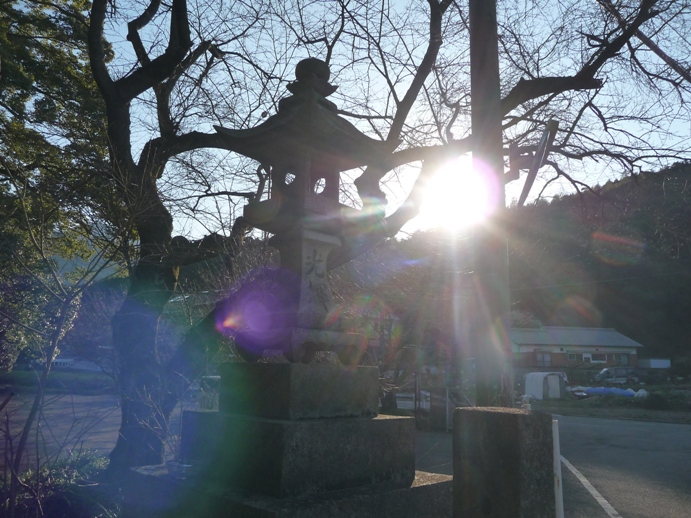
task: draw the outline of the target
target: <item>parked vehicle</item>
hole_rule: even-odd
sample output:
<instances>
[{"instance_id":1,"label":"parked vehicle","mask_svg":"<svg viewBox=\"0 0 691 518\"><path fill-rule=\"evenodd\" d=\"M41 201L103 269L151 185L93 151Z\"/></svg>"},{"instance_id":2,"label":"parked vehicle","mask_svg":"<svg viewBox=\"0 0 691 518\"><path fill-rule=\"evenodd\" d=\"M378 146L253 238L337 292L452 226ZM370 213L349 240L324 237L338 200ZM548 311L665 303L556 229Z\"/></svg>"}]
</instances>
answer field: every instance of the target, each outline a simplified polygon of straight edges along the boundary
<instances>
[{"instance_id":1,"label":"parked vehicle","mask_svg":"<svg viewBox=\"0 0 691 518\"><path fill-rule=\"evenodd\" d=\"M595 377L595 381L612 384L638 383L640 379L638 371L632 367L609 367L601 370Z\"/></svg>"},{"instance_id":2,"label":"parked vehicle","mask_svg":"<svg viewBox=\"0 0 691 518\"><path fill-rule=\"evenodd\" d=\"M72 367L75 363L75 360L72 358L58 358L53 359L52 368L57 369L64 369ZM31 360L27 366L26 370L42 370L45 365L43 361L35 360Z\"/></svg>"}]
</instances>

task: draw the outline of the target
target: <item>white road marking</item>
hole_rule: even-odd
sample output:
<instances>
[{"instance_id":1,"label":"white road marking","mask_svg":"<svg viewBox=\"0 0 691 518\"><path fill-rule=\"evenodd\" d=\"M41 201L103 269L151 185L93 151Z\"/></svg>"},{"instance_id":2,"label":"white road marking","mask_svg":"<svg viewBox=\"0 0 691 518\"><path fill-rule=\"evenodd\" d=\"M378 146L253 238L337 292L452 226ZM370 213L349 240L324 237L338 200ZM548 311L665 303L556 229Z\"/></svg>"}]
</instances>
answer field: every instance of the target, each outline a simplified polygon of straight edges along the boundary
<instances>
[{"instance_id":1,"label":"white road marking","mask_svg":"<svg viewBox=\"0 0 691 518\"><path fill-rule=\"evenodd\" d=\"M611 505L594 487L585 477L585 476L581 473L568 461L561 455L561 460L566 467L572 472L600 505L610 518L622 518L621 516Z\"/></svg>"}]
</instances>

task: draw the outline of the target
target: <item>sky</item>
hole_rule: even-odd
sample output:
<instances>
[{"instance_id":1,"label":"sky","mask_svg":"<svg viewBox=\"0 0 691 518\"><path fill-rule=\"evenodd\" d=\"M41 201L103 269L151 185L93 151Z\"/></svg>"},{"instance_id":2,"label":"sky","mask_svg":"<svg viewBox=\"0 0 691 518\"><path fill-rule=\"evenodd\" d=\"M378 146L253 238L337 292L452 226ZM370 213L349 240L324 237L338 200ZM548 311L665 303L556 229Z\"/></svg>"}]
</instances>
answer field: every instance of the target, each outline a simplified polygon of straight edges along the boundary
<instances>
[{"instance_id":1,"label":"sky","mask_svg":"<svg viewBox=\"0 0 691 518\"><path fill-rule=\"evenodd\" d=\"M420 229L427 229L439 224L459 230L470 224L482 214L481 200L484 194L469 166L470 160L468 155L445 167L437 180L431 182L429 200L423 206L420 215L406 225L401 237ZM389 199L389 210L394 210L406 195L414 181L416 171L413 167L400 169L385 188ZM615 179L614 169L605 161L586 161L577 165L579 179L586 179L590 185L604 184L608 180ZM151 112L146 110L144 100L134 105L133 142L135 149L140 149L152 133L147 128L154 120ZM175 229L177 233L197 238L211 231L212 219L203 224L176 213L175 218ZM114 44L117 52L130 62L133 56L132 47L125 39L126 27L123 23L112 25L108 31L108 37ZM687 141L691 150L691 121L683 119L683 113L669 113L669 124L682 141ZM545 25L555 13L543 12L525 27L516 27L517 30L551 31L554 29ZM517 199L525 179L523 174L521 179L506 185L506 198L508 205ZM632 125L623 129L647 139L654 145L667 145L654 134ZM573 192L573 188L564 182L555 182L546 193L548 197L552 195ZM244 202L239 200L235 207L224 202L219 208L209 204L209 211L239 211ZM540 192L546 181L539 175L528 202ZM545 58L543 66L560 67L560 62ZM220 154L216 164L210 162L204 165L214 167L222 165L226 155ZM561 8L568 6L569 1L564 0L548 5ZM396 1L391 3L395 9L402 9L408 2ZM538 48L536 52L538 56L549 56L549 49ZM238 190L238 185L230 184L231 178L225 177L225 186ZM358 85L346 80L343 88L352 88ZM637 95L638 89L632 85L628 95ZM297 56L283 56L288 62L297 61ZM210 131L211 119L208 126L197 128L203 131ZM118 13L121 22L125 20L123 10ZM129 68L121 67L117 73L125 73ZM541 2L531 2L532 10ZM399 92L403 91L404 83L397 87ZM189 9L194 10L196 4L192 2ZM204 32L205 28L195 29Z\"/></svg>"}]
</instances>

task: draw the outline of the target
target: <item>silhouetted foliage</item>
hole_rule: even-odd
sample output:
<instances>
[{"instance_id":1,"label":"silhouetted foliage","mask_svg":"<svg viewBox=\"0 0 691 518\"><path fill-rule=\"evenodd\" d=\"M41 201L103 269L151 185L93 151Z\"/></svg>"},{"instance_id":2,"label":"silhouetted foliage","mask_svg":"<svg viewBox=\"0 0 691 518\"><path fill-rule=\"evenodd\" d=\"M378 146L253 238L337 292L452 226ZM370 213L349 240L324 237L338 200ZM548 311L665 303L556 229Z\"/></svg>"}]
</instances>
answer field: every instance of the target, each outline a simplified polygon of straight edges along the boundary
<instances>
[{"instance_id":1,"label":"silhouetted foliage","mask_svg":"<svg viewBox=\"0 0 691 518\"><path fill-rule=\"evenodd\" d=\"M691 337L691 323L687 316L691 310L691 173L691 166L683 163L657 173L648 173L606 184L592 192L562 197L549 204L539 204L512 211L511 254L511 275L512 299L518 308L531 312L547 325L572 325L612 327L644 345L642 356L679 356L687 353Z\"/></svg>"}]
</instances>

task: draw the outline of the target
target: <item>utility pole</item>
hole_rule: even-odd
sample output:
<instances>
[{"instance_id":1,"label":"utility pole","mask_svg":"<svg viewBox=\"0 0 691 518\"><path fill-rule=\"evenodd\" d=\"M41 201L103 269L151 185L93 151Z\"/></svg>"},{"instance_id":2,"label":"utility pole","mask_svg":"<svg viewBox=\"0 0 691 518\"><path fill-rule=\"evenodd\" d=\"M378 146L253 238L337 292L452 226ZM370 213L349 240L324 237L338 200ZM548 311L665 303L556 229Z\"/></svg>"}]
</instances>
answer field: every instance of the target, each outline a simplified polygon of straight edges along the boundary
<instances>
[{"instance_id":1,"label":"utility pole","mask_svg":"<svg viewBox=\"0 0 691 518\"><path fill-rule=\"evenodd\" d=\"M475 297L473 341L476 361L476 406L513 406L513 380L511 343L509 335L510 327L510 310L507 239L505 220L505 205L502 124L498 50L496 0L469 0L470 57L471 77L471 117L473 144L473 164L476 170L483 172L493 206L488 220L476 230L474 238L475 277L474 288Z\"/></svg>"}]
</instances>

